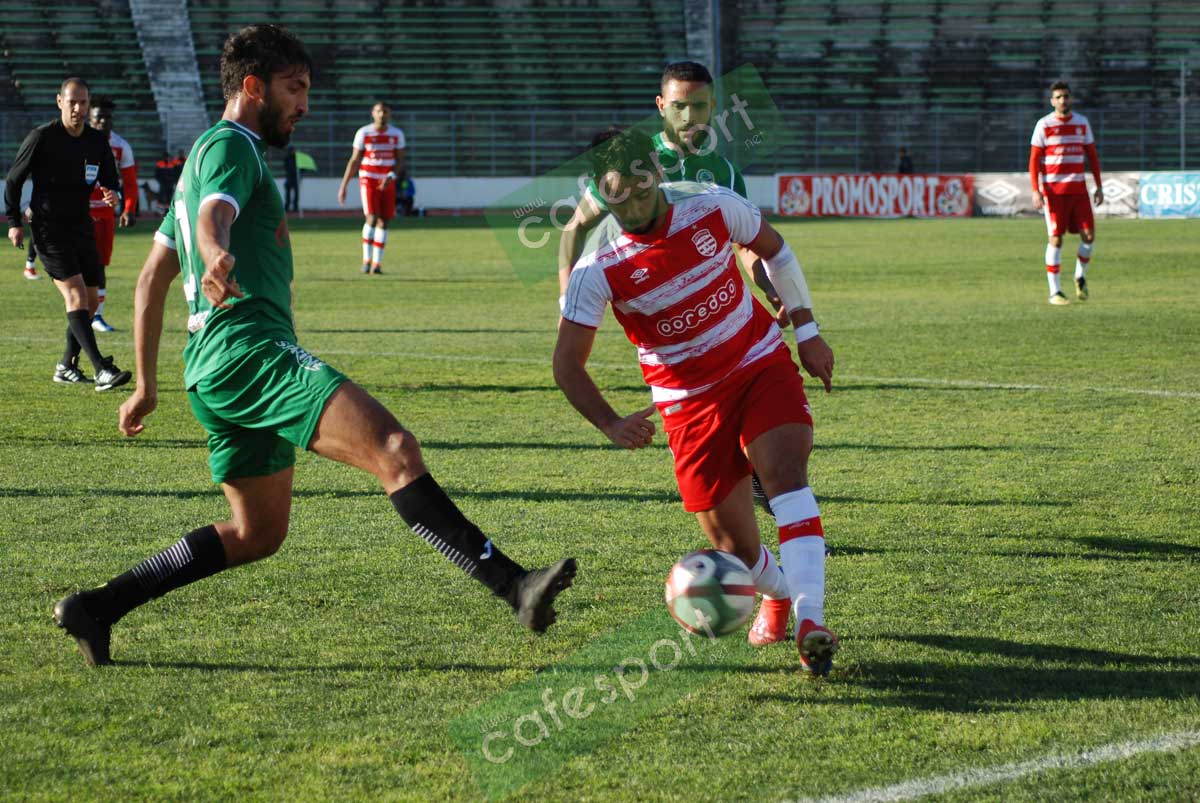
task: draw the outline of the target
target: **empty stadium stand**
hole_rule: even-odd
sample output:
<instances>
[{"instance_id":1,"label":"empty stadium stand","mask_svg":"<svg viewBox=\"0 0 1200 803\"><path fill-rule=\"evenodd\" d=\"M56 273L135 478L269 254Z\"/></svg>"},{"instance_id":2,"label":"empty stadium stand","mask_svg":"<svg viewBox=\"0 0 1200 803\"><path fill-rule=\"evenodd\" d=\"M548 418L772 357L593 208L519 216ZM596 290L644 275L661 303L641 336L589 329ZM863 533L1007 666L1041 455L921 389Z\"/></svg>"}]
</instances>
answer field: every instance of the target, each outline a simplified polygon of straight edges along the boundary
<instances>
[{"instance_id":1,"label":"empty stadium stand","mask_svg":"<svg viewBox=\"0 0 1200 803\"><path fill-rule=\"evenodd\" d=\"M0 88L0 166L6 169L23 137L31 127L53 119L58 113L54 100L62 80L69 75L83 76L89 83L93 94L110 94L117 102L116 130L131 143L143 174L149 176L162 147L162 130L127 1L115 0L41 0L33 4L11 0L0 0Z\"/></svg>"},{"instance_id":2,"label":"empty stadium stand","mask_svg":"<svg viewBox=\"0 0 1200 803\"><path fill-rule=\"evenodd\" d=\"M158 42L190 39L195 52L169 66L161 50L141 52L128 0L0 0L0 166L29 126L54 116L53 96L63 76L76 72L119 100L118 130L132 141L142 163L149 168L186 110L155 101L148 78L173 69L180 84L199 80L203 110L214 120L223 106L216 67L227 34L250 22L280 21L301 35L316 60L310 117L298 130L294 144L315 156L322 175L340 175L354 130L369 121L369 108L377 98L392 103L395 123L407 132L414 175L528 175L545 171L578 153L594 131L611 122L629 123L650 114L661 66L687 56L689 34L681 0L180 0L178 33L159 33ZM1106 169L1176 169L1179 165L1181 62L1191 103L1186 149L1200 155L1200 5L1193 0L723 0L720 4L720 66L727 70L750 62L760 71L787 122L791 142L773 157L750 170L891 170L900 144L909 147L920 171L1021 170L1034 120L1049 110L1045 88L1058 76L1071 81L1078 109L1093 121Z\"/></svg>"}]
</instances>

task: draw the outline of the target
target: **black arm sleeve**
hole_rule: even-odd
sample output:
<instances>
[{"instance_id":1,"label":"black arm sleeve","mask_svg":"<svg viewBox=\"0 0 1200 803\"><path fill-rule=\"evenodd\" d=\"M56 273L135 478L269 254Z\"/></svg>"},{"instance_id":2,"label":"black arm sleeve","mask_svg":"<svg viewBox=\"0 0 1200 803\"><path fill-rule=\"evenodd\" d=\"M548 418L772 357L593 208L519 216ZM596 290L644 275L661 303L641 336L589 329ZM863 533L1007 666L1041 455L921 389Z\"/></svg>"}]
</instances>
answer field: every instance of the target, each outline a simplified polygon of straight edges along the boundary
<instances>
[{"instance_id":1,"label":"black arm sleeve","mask_svg":"<svg viewBox=\"0 0 1200 803\"><path fill-rule=\"evenodd\" d=\"M22 188L32 169L33 158L39 142L41 129L36 127L24 140L6 178L4 197L5 211L10 228L22 227L24 222L20 205Z\"/></svg>"},{"instance_id":2,"label":"black arm sleeve","mask_svg":"<svg viewBox=\"0 0 1200 803\"><path fill-rule=\"evenodd\" d=\"M111 149L105 142L105 152L106 156L101 158L100 167L100 173L98 183L102 186L111 190L116 194L121 195L123 189L120 174L118 170L114 156Z\"/></svg>"}]
</instances>

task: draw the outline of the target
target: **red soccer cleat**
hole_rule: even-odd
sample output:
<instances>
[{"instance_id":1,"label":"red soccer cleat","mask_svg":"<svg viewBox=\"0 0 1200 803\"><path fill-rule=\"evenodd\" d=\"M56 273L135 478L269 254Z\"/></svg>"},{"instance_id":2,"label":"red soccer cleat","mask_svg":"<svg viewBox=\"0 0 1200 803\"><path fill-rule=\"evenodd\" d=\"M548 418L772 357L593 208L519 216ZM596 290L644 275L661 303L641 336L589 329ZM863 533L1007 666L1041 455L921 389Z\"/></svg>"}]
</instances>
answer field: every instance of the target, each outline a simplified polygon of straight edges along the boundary
<instances>
[{"instance_id":1,"label":"red soccer cleat","mask_svg":"<svg viewBox=\"0 0 1200 803\"><path fill-rule=\"evenodd\" d=\"M800 624L797 635L797 642L802 668L816 676L827 676L832 667L832 658L838 647L837 637L825 627L817 624L812 619L804 619Z\"/></svg>"},{"instance_id":2,"label":"red soccer cleat","mask_svg":"<svg viewBox=\"0 0 1200 803\"><path fill-rule=\"evenodd\" d=\"M753 646L758 647L786 640L788 636L787 626L791 608L790 599L773 599L763 598L756 618L748 634L748 642Z\"/></svg>"}]
</instances>

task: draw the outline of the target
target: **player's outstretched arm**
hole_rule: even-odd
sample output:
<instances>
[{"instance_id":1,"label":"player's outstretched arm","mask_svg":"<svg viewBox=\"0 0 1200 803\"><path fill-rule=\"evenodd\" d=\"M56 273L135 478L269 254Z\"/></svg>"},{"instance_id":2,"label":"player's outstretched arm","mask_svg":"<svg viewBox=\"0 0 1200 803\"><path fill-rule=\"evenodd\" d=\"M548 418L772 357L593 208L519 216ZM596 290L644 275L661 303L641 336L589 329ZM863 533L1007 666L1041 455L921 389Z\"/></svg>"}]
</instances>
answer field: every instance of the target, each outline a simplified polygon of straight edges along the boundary
<instances>
[{"instance_id":1,"label":"player's outstretched arm","mask_svg":"<svg viewBox=\"0 0 1200 803\"><path fill-rule=\"evenodd\" d=\"M337 194L339 205L344 205L349 181L352 176L357 173L364 154L363 150L354 148L346 167Z\"/></svg>"},{"instance_id":2,"label":"player's outstretched arm","mask_svg":"<svg viewBox=\"0 0 1200 803\"><path fill-rule=\"evenodd\" d=\"M599 429L615 444L623 448L636 449L651 445L656 426L649 419L656 410L653 405L623 418L610 406L586 370L586 365L595 337L594 330L564 319L560 324L553 362L555 380L573 406L590 422Z\"/></svg>"},{"instance_id":3,"label":"player's outstretched arm","mask_svg":"<svg viewBox=\"0 0 1200 803\"><path fill-rule=\"evenodd\" d=\"M135 290L134 337L136 368L136 386L134 392L121 406L119 413L119 429L125 436L132 437L145 430L144 420L157 406L157 364L166 298L171 284L180 271L177 252L156 239L139 276Z\"/></svg>"},{"instance_id":4,"label":"player's outstretched arm","mask_svg":"<svg viewBox=\"0 0 1200 803\"><path fill-rule=\"evenodd\" d=\"M747 247L762 258L766 271L792 321L797 342L797 354L804 369L812 376L821 380L827 393L831 391L834 362L833 351L821 337L812 309L812 302L799 261L774 228L764 220L756 237Z\"/></svg>"}]
</instances>

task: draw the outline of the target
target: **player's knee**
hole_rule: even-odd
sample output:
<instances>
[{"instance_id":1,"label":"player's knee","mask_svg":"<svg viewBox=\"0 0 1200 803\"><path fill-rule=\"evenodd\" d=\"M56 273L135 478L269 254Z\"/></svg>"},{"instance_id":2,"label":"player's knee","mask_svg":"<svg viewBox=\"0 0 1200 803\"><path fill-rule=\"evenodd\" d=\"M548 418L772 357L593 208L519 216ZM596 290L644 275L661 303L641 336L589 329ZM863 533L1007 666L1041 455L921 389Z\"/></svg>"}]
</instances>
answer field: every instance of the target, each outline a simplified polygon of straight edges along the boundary
<instances>
[{"instance_id":1,"label":"player's knee","mask_svg":"<svg viewBox=\"0 0 1200 803\"><path fill-rule=\"evenodd\" d=\"M384 463L384 473L393 478L405 477L414 478L426 472L419 443L415 435L407 430L400 428L388 434L384 441L382 458Z\"/></svg>"},{"instance_id":2,"label":"player's knee","mask_svg":"<svg viewBox=\"0 0 1200 803\"><path fill-rule=\"evenodd\" d=\"M802 453L776 462L767 466L755 466L759 479L769 498L805 487L807 483L807 468L808 449Z\"/></svg>"}]
</instances>

